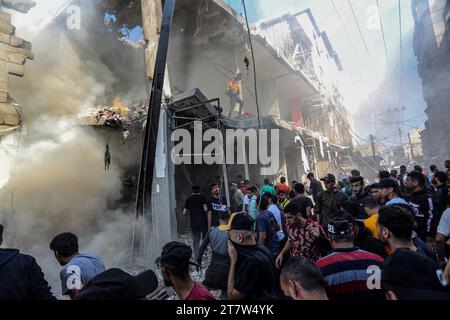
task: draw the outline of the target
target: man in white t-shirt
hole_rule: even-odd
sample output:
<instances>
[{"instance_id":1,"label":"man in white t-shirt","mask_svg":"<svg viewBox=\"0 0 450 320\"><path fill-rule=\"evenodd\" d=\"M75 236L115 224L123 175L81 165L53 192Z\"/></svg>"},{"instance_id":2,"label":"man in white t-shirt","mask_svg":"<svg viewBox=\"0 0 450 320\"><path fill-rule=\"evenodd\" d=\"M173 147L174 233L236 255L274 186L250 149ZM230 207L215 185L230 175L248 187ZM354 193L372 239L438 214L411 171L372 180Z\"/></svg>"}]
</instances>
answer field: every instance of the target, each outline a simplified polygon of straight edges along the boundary
<instances>
[{"instance_id":1,"label":"man in white t-shirt","mask_svg":"<svg viewBox=\"0 0 450 320\"><path fill-rule=\"evenodd\" d=\"M280 242L284 241L285 237L284 231L283 229L284 225L282 221L282 216L281 212L277 206L275 205L276 201L274 201L275 196L271 195L271 193L270 192L266 192L265 191L264 196L268 198L269 202L269 206L267 210L271 212L275 218L279 226L279 231L277 232L278 240Z\"/></svg>"},{"instance_id":2,"label":"man in white t-shirt","mask_svg":"<svg viewBox=\"0 0 450 320\"><path fill-rule=\"evenodd\" d=\"M437 233L435 241L436 241L436 248L438 252L439 260L441 262L445 262L446 254L446 242L449 240L450 236L450 206L447 206L447 208L443 213L439 224L437 229Z\"/></svg>"}]
</instances>

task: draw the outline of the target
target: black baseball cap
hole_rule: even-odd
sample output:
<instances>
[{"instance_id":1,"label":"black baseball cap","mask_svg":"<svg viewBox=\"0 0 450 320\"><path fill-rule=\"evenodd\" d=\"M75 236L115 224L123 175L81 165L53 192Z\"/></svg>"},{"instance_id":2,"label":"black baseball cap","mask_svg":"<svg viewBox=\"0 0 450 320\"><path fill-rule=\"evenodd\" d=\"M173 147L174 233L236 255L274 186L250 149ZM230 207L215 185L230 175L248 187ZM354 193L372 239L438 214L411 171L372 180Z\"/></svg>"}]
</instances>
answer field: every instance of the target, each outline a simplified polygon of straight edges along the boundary
<instances>
[{"instance_id":1,"label":"black baseball cap","mask_svg":"<svg viewBox=\"0 0 450 320\"><path fill-rule=\"evenodd\" d=\"M399 186L395 181L389 178L385 178L387 179L382 179L378 184L379 186L377 187L381 189L388 188L394 188L395 191Z\"/></svg>"},{"instance_id":2,"label":"black baseball cap","mask_svg":"<svg viewBox=\"0 0 450 320\"><path fill-rule=\"evenodd\" d=\"M344 218L340 217L335 217L331 219L330 220L328 226L328 233L331 235L349 235L352 231L349 221Z\"/></svg>"},{"instance_id":3,"label":"black baseball cap","mask_svg":"<svg viewBox=\"0 0 450 320\"><path fill-rule=\"evenodd\" d=\"M156 274L151 270L146 271L136 276L134 276L120 269L114 268L102 273L93 278L83 289L79 291L75 297L75 300L124 300L128 301L137 300L144 298L158 289L158 280Z\"/></svg>"},{"instance_id":4,"label":"black baseball cap","mask_svg":"<svg viewBox=\"0 0 450 320\"><path fill-rule=\"evenodd\" d=\"M235 213L231 216L227 225L223 225L219 226L219 230L223 231L238 230L245 230L249 231L253 230L253 228L255 221L251 216L244 212L240 212L242 213Z\"/></svg>"},{"instance_id":5,"label":"black baseball cap","mask_svg":"<svg viewBox=\"0 0 450 320\"><path fill-rule=\"evenodd\" d=\"M322 179L321 177L321 181L332 182L336 182L336 178L333 174L329 173L330 174L326 174Z\"/></svg>"},{"instance_id":6,"label":"black baseball cap","mask_svg":"<svg viewBox=\"0 0 450 320\"><path fill-rule=\"evenodd\" d=\"M450 289L442 284L439 278L439 271L436 263L423 255L406 248L402 248L394 251L392 255L386 259L382 274L382 282L386 289L392 289L400 300L450 300Z\"/></svg>"},{"instance_id":7,"label":"black baseball cap","mask_svg":"<svg viewBox=\"0 0 450 320\"><path fill-rule=\"evenodd\" d=\"M155 260L156 264L164 264L170 266L177 266L182 265L187 263L199 267L195 262L191 261L191 259L193 252L191 248L187 245L183 243L179 242L169 242L162 248L162 252L160 257Z\"/></svg>"}]
</instances>

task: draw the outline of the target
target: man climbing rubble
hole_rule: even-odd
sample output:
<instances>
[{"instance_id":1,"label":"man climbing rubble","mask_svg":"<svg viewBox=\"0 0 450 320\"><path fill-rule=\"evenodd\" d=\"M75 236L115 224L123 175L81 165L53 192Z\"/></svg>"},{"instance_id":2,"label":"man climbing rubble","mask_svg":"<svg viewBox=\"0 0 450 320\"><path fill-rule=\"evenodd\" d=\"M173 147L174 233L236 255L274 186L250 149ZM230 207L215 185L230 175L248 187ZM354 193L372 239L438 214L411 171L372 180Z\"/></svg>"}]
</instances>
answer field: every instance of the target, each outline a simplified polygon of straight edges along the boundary
<instances>
[{"instance_id":1,"label":"man climbing rubble","mask_svg":"<svg viewBox=\"0 0 450 320\"><path fill-rule=\"evenodd\" d=\"M231 117L234 110L235 110L236 104L239 104L239 114L242 114L243 112L244 103L240 96L241 92L240 91L240 84L242 80L242 75L243 74L239 73L227 84L225 93L230 99L230 106L229 117Z\"/></svg>"}]
</instances>

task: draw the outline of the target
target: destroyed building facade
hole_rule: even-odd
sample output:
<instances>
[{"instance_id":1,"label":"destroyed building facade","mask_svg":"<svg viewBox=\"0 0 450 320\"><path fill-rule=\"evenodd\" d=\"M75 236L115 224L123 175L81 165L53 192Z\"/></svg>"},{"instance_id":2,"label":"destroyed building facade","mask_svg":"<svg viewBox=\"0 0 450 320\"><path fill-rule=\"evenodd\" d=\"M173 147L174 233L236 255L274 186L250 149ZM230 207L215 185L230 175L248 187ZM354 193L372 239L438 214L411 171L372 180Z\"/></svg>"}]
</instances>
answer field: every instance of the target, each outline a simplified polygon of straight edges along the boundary
<instances>
[{"instance_id":1,"label":"destroyed building facade","mask_svg":"<svg viewBox=\"0 0 450 320\"><path fill-rule=\"evenodd\" d=\"M160 1L148 0L135 1L111 0L95 2L74 0L68 2L42 25L37 38L45 39L54 52L65 52L64 59L75 64L82 75L105 88L103 96L90 100L90 106L73 106L60 112L72 112L85 111L80 115L80 124L94 130L100 142L106 145L111 153L112 164L122 169L124 183L123 202L128 204L127 210L132 211L142 144L142 133L156 53L162 5ZM251 28L256 65L262 129L280 129L280 167L278 172L270 178L275 180L284 175L291 180L303 178L310 171L318 176L330 172L336 173L351 160L352 146L338 81L342 66L325 32L320 31L310 10L261 22ZM258 124L251 53L244 19L221 0L185 0L176 2L167 68L167 80L165 84L165 106L170 106L172 98L197 88L206 99L217 99L223 112L217 119L227 128L256 128ZM203 192L209 195L208 184L218 178L222 180L224 173L221 165L174 165L170 157L173 144L170 138L174 123L164 107L161 117L151 217L152 225L146 226L147 242L156 249L175 237L176 227L180 232L187 223L180 213L193 183L205 186ZM229 99L225 93L227 83L239 72L244 74L240 92L245 107L241 113L230 109ZM235 182L238 175L256 183L260 182L259 165L244 165L226 166L229 182ZM81 5L83 9L80 31L66 28L69 5ZM279 29L286 41L278 44L271 34ZM50 55L43 58L62 64L61 58ZM37 94L31 90L28 95ZM225 117L231 112L232 117Z\"/></svg>"},{"instance_id":2,"label":"destroyed building facade","mask_svg":"<svg viewBox=\"0 0 450 320\"><path fill-rule=\"evenodd\" d=\"M419 77L421 77L423 86L423 93L427 106L426 112L428 119L425 123L425 129L420 133L422 140L424 155L438 164L443 163L448 156L448 150L450 150L450 130L449 126L450 120L449 104L450 96L450 17L450 1L446 0L416 0L412 2L412 9L415 22L414 45L414 50L417 57Z\"/></svg>"}]
</instances>

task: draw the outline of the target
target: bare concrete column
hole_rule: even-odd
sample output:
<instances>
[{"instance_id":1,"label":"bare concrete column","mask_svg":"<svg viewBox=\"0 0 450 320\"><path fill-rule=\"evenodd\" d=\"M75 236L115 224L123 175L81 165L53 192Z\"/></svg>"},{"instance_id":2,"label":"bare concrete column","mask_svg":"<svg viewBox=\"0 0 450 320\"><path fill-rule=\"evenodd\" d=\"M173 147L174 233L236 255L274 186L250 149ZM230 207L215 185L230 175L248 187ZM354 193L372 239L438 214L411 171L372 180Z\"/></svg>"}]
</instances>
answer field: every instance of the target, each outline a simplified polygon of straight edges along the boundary
<instances>
[{"instance_id":1,"label":"bare concrete column","mask_svg":"<svg viewBox=\"0 0 450 320\"><path fill-rule=\"evenodd\" d=\"M146 68L146 72L149 79L153 78L154 69L156 58L159 39L162 16L162 4L160 0L141 0L142 17L142 21L144 34L144 39L146 43L147 47L145 51Z\"/></svg>"}]
</instances>

